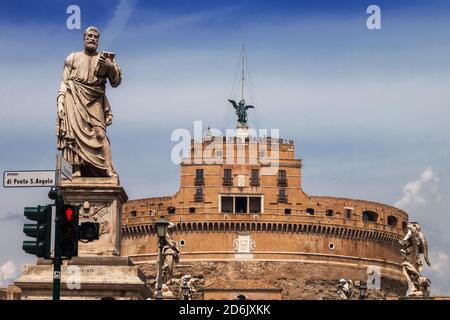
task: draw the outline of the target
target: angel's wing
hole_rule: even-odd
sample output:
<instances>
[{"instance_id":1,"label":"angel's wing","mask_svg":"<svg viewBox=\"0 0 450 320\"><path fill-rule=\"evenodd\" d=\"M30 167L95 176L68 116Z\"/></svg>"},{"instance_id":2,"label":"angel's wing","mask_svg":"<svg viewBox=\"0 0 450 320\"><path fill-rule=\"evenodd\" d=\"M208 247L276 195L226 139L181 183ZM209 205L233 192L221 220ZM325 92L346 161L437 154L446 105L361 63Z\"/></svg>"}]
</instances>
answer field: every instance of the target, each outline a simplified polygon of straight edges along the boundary
<instances>
[{"instance_id":1,"label":"angel's wing","mask_svg":"<svg viewBox=\"0 0 450 320\"><path fill-rule=\"evenodd\" d=\"M250 105L246 105L246 109L255 108L254 106Z\"/></svg>"},{"instance_id":2,"label":"angel's wing","mask_svg":"<svg viewBox=\"0 0 450 320\"><path fill-rule=\"evenodd\" d=\"M233 106L236 110L238 107L238 106L236 102L234 100L228 99L229 102L232 103Z\"/></svg>"},{"instance_id":3,"label":"angel's wing","mask_svg":"<svg viewBox=\"0 0 450 320\"><path fill-rule=\"evenodd\" d=\"M422 232L421 234L420 232L420 238L422 246L422 252L424 256L424 259L428 266L431 266L431 264L429 260L428 251L428 244L426 239Z\"/></svg>"}]
</instances>

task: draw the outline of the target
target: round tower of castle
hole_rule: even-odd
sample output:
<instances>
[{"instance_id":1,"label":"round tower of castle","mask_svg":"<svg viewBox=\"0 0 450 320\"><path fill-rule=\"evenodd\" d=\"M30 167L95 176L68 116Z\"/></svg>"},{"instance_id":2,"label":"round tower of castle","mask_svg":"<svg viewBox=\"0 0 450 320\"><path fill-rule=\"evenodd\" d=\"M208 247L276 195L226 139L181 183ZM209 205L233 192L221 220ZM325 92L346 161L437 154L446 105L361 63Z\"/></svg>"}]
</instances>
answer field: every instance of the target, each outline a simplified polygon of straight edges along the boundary
<instances>
[{"instance_id":1,"label":"round tower of castle","mask_svg":"<svg viewBox=\"0 0 450 320\"><path fill-rule=\"evenodd\" d=\"M405 234L408 214L391 206L370 201L326 196L309 195L302 190L301 159L295 158L293 141L266 137L258 138L242 132L233 137L207 136L201 142L191 141L191 153L180 164L181 174L179 191L172 196L131 200L124 205L122 220L122 255L127 256L145 272L150 279L155 278L158 250L154 222L162 216L175 224L173 236L180 246L180 262L175 267L174 286L184 274L190 274L196 282L196 299L231 299L242 296L252 299L338 299L337 286L342 278L367 283L368 297L385 298L391 295L403 295L407 288L402 274L399 241Z\"/></svg>"}]
</instances>

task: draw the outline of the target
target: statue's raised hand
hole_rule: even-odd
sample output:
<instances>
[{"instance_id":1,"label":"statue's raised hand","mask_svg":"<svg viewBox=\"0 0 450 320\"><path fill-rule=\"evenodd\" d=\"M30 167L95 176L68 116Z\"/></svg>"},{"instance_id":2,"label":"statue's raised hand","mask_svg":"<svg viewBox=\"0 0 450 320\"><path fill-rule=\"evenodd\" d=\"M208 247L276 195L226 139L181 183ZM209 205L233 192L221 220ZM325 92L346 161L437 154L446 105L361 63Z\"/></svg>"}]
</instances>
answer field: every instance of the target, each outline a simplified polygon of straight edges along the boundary
<instances>
[{"instance_id":1,"label":"statue's raised hand","mask_svg":"<svg viewBox=\"0 0 450 320\"><path fill-rule=\"evenodd\" d=\"M107 73L109 73L109 71L113 69L114 65L113 67L114 64L110 59L102 55L100 55L99 60L99 64L100 64L106 67Z\"/></svg>"}]
</instances>

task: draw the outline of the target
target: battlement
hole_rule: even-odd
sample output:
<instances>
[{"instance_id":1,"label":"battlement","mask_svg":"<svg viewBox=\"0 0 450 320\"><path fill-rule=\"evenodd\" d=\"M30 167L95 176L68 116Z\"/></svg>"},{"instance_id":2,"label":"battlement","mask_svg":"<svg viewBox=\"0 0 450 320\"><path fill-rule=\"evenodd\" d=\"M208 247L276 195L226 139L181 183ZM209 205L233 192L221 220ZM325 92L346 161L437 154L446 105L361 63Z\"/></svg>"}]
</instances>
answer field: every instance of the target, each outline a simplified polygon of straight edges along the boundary
<instances>
[{"instance_id":1,"label":"battlement","mask_svg":"<svg viewBox=\"0 0 450 320\"><path fill-rule=\"evenodd\" d=\"M252 136L248 136L244 138L237 136L204 136L201 141L193 139L191 139L191 145L198 144L202 144L207 145L212 142L221 143L253 143L264 144L262 143L270 144L289 145L294 146L294 141L286 139L278 138L273 138L269 136L261 137Z\"/></svg>"}]
</instances>

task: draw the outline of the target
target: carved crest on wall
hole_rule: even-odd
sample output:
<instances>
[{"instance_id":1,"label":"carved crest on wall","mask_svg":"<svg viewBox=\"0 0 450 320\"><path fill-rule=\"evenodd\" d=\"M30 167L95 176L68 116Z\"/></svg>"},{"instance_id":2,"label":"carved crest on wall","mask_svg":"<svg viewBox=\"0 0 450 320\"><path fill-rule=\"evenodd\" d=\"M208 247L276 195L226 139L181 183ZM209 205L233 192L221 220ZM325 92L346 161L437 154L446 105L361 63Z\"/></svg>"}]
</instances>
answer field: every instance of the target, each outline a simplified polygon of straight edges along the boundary
<instances>
[{"instance_id":1,"label":"carved crest on wall","mask_svg":"<svg viewBox=\"0 0 450 320\"><path fill-rule=\"evenodd\" d=\"M251 237L250 233L240 233L239 235L238 233L238 238L233 241L233 246L235 253L235 258L240 259L249 259L253 258L253 252L256 246L255 242Z\"/></svg>"},{"instance_id":2,"label":"carved crest on wall","mask_svg":"<svg viewBox=\"0 0 450 320\"><path fill-rule=\"evenodd\" d=\"M93 204L88 201L84 201L80 210L80 217L87 219L91 219L95 221L99 220L103 217L109 214L111 211L110 206L112 205L109 203L97 203Z\"/></svg>"}]
</instances>

